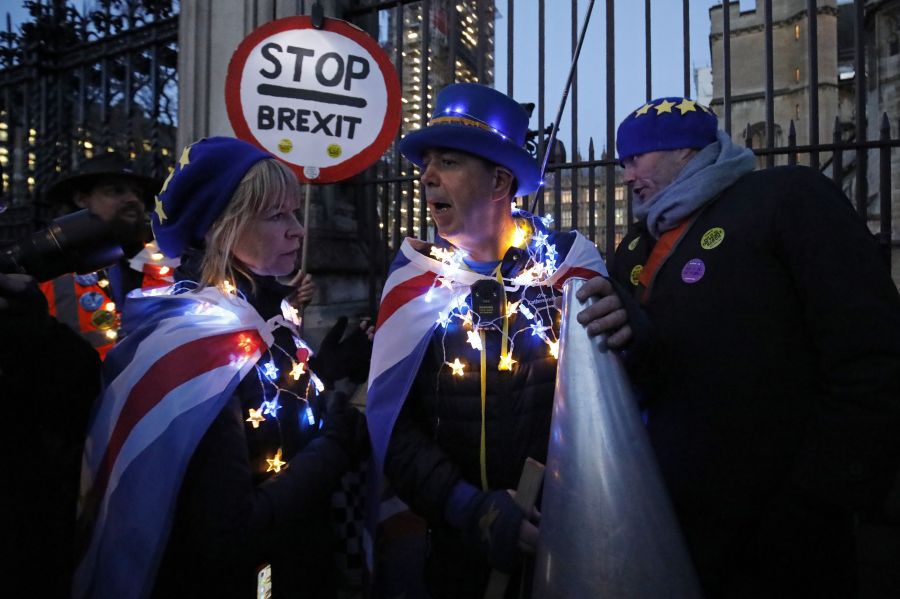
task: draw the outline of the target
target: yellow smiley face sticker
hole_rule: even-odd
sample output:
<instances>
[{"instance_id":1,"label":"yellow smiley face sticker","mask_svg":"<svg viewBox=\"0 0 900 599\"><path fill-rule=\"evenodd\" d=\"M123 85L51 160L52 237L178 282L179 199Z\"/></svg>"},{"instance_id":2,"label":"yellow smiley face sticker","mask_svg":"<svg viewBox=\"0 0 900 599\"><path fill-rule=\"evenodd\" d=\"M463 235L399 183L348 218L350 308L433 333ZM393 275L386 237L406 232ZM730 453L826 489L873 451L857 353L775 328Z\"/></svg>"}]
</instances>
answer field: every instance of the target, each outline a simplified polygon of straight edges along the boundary
<instances>
[{"instance_id":1,"label":"yellow smiley face sticker","mask_svg":"<svg viewBox=\"0 0 900 599\"><path fill-rule=\"evenodd\" d=\"M643 265L639 264L634 266L630 273L630 280L633 285L637 286L639 282L639 279L643 269Z\"/></svg>"},{"instance_id":2,"label":"yellow smiley face sticker","mask_svg":"<svg viewBox=\"0 0 900 599\"><path fill-rule=\"evenodd\" d=\"M326 149L327 155L332 158L338 158L342 153L342 149L340 145L336 144L329 144Z\"/></svg>"},{"instance_id":3,"label":"yellow smiley face sticker","mask_svg":"<svg viewBox=\"0 0 900 599\"><path fill-rule=\"evenodd\" d=\"M292 151L293 145L290 139L284 138L279 141L277 146L279 151L286 154Z\"/></svg>"},{"instance_id":4,"label":"yellow smiley face sticker","mask_svg":"<svg viewBox=\"0 0 900 599\"><path fill-rule=\"evenodd\" d=\"M717 247L724 241L725 235L724 228L716 227L706 231L701 238L700 244L703 249L709 250Z\"/></svg>"},{"instance_id":5,"label":"yellow smiley face sticker","mask_svg":"<svg viewBox=\"0 0 900 599\"><path fill-rule=\"evenodd\" d=\"M637 246L639 243L640 239L641 238L637 237L631 241L628 245L627 248L629 251L633 251Z\"/></svg>"}]
</instances>

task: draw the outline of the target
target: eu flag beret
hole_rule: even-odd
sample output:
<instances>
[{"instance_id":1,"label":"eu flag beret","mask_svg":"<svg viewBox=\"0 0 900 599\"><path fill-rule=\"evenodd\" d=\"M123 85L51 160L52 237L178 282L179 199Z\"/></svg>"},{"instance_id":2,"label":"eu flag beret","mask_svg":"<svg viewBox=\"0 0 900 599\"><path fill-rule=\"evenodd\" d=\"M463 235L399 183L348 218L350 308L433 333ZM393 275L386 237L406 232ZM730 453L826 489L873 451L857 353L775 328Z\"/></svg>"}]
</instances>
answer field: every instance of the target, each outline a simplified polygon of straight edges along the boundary
<instances>
[{"instance_id":1,"label":"eu flag beret","mask_svg":"<svg viewBox=\"0 0 900 599\"><path fill-rule=\"evenodd\" d=\"M226 207L241 180L250 168L260 160L274 157L270 154L247 142L231 137L212 137L202 139L186 147L173 171L166 180L156 198L154 211L151 215L151 224L158 246L165 255L171 258L180 257L186 248L192 245L200 247L209 228Z\"/></svg>"},{"instance_id":2,"label":"eu flag beret","mask_svg":"<svg viewBox=\"0 0 900 599\"><path fill-rule=\"evenodd\" d=\"M665 97L650 101L628 115L619 126L616 141L619 161L647 152L683 149L701 149L716 140L717 119L712 110L692 100L681 97Z\"/></svg>"}]
</instances>

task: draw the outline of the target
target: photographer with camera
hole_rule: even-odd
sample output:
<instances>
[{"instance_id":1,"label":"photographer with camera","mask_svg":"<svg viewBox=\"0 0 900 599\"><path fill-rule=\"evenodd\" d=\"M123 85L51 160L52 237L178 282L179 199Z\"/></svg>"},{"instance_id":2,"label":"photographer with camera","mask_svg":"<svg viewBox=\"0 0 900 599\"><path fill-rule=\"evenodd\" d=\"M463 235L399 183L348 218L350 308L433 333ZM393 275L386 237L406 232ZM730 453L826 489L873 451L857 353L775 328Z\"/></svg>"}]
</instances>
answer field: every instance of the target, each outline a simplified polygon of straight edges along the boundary
<instances>
[{"instance_id":1,"label":"photographer with camera","mask_svg":"<svg viewBox=\"0 0 900 599\"><path fill-rule=\"evenodd\" d=\"M123 256L106 268L83 274L68 273L41 284L41 290L47 298L51 314L84 336L103 358L116 340L119 321L119 311L128 292L136 288L170 284L172 270L178 262L166 262L153 244L148 245L152 237L146 212L153 207L155 194L160 186L158 181L134 172L126 159L120 153L108 152L86 160L77 171L53 184L47 194L47 199L67 213L83 208L108 225L114 238L122 248Z\"/></svg>"}]
</instances>

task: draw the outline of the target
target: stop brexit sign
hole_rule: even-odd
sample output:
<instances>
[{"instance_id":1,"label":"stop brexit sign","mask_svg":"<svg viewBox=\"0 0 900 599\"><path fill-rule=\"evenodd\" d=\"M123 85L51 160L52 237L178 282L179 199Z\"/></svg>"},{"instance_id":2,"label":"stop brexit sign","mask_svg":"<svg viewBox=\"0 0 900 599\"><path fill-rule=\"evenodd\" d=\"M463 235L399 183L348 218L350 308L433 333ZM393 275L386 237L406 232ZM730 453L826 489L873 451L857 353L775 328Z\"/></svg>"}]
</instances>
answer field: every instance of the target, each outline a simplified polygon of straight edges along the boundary
<instances>
[{"instance_id":1,"label":"stop brexit sign","mask_svg":"<svg viewBox=\"0 0 900 599\"><path fill-rule=\"evenodd\" d=\"M315 183L328 183L343 180L371 166L388 147L396 134L400 120L400 87L396 72L387 55L369 35L344 21L326 18L321 29L314 28L309 17L299 16L272 21L256 29L239 44L230 61L226 81L226 105L229 118L237 136L271 153L290 165L302 181L308 182L316 172Z\"/></svg>"}]
</instances>

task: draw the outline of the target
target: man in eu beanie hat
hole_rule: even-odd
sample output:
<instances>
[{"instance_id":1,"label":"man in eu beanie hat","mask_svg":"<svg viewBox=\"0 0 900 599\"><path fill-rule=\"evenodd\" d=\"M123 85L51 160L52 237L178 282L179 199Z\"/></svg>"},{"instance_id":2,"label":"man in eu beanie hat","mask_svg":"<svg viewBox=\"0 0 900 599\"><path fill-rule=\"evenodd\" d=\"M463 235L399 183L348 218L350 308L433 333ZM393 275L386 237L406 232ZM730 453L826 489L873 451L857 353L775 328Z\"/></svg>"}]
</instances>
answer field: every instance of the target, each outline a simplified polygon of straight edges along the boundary
<instances>
[{"instance_id":1,"label":"man in eu beanie hat","mask_svg":"<svg viewBox=\"0 0 900 599\"><path fill-rule=\"evenodd\" d=\"M437 95L428 125L405 136L398 145L402 154L419 168L423 192L435 230L435 242L407 239L400 249L384 291L370 372L367 412L376 466L373 483L379 491L382 472L394 491L430 529L430 548L425 566L427 593L434 598L482 598L492 568L512 574L509 593L519 593L523 555L533 552L538 529L506 491L516 488L527 457L545 462L556 369L553 344L559 329L553 287L573 271L606 273L597 248L577 232L551 232L543 220L511 206L514 196L532 193L541 185L540 167L524 147L529 117L522 105L500 92L480 84L462 83L445 86ZM394 511L381 525L384 540L379 583L387 595L422 596L422 581L409 579L426 551L401 526L414 516ZM526 309L518 315L507 309L520 303Z\"/></svg>"},{"instance_id":2,"label":"man in eu beanie hat","mask_svg":"<svg viewBox=\"0 0 900 599\"><path fill-rule=\"evenodd\" d=\"M630 303L629 320L648 319L656 336L644 341L648 351L631 352L630 371L642 398L648 433L706 597L856 597L858 592L854 531L859 522L889 520L886 504L900 467L900 309L900 298L870 233L839 188L818 172L799 165L755 171L756 160L751 150L734 145L709 109L686 97L653 99L630 113L618 128L617 146L625 183L632 189L635 221L617 248L612 276ZM598 278L587 282L581 291L603 297L613 293L610 281Z\"/></svg>"}]
</instances>

